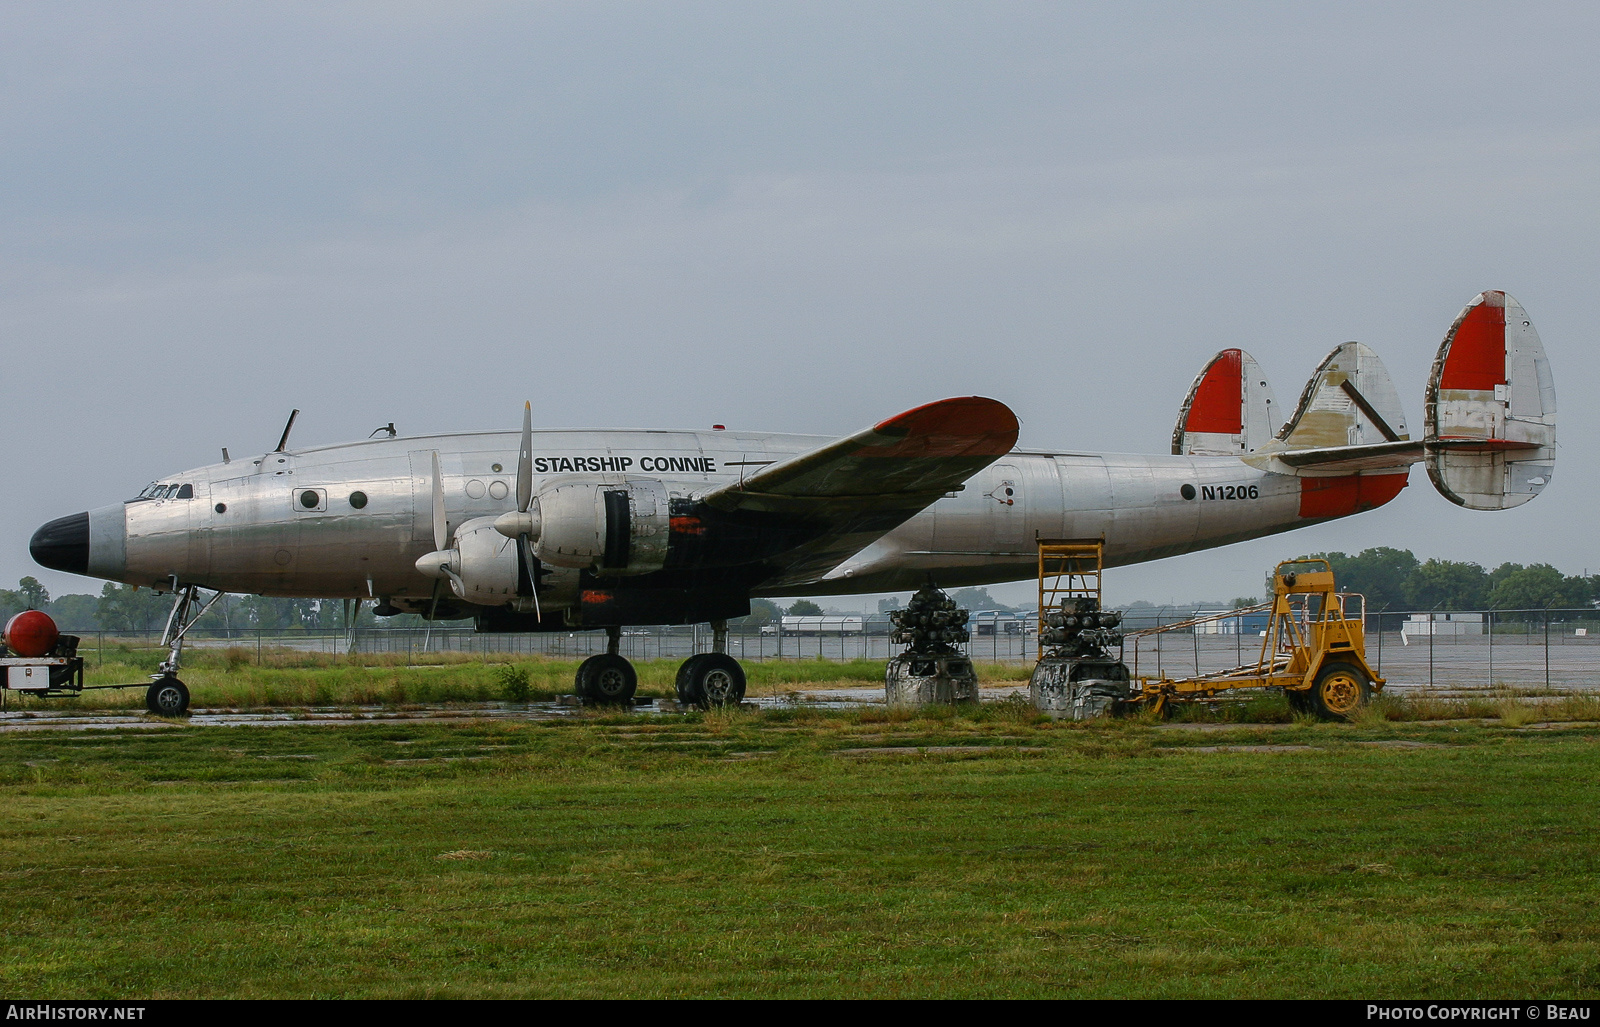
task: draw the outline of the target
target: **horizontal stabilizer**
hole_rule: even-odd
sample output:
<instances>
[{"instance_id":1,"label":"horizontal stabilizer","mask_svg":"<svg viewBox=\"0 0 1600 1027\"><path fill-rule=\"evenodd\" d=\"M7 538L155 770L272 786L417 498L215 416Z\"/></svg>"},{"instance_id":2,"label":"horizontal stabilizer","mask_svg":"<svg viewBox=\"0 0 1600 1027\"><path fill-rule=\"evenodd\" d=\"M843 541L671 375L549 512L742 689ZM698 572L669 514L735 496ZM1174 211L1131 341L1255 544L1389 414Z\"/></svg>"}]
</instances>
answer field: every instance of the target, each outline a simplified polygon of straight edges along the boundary
<instances>
[{"instance_id":1,"label":"horizontal stabilizer","mask_svg":"<svg viewBox=\"0 0 1600 1027\"><path fill-rule=\"evenodd\" d=\"M1287 451L1276 454L1278 460L1294 468L1304 468L1343 474L1374 470L1392 470L1399 467L1407 467L1424 457L1424 442L1403 440L1396 442L1384 442L1371 445L1338 447Z\"/></svg>"},{"instance_id":2,"label":"horizontal stabilizer","mask_svg":"<svg viewBox=\"0 0 1600 1027\"><path fill-rule=\"evenodd\" d=\"M1508 509L1529 501L1548 484L1553 473L1556 407L1552 371L1538 336L1521 304L1502 291L1480 293L1458 316L1438 350L1428 385L1425 412L1429 448L1426 462L1430 477L1438 491L1457 505L1480 510Z\"/></svg>"},{"instance_id":3,"label":"horizontal stabilizer","mask_svg":"<svg viewBox=\"0 0 1600 1027\"><path fill-rule=\"evenodd\" d=\"M1177 455L1245 455L1271 440L1279 424L1279 411L1271 388L1255 359L1242 349L1225 349L1217 354L1196 377L1180 410L1173 435L1172 452Z\"/></svg>"}]
</instances>

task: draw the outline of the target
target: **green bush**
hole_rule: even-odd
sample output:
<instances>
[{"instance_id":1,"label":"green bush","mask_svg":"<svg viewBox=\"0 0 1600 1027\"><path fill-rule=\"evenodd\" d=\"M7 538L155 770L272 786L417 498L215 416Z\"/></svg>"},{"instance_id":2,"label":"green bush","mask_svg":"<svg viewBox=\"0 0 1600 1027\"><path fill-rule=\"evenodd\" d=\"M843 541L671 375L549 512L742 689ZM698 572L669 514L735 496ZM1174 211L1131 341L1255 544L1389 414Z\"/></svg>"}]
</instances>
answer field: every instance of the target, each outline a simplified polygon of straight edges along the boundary
<instances>
[{"instance_id":1,"label":"green bush","mask_svg":"<svg viewBox=\"0 0 1600 1027\"><path fill-rule=\"evenodd\" d=\"M510 702L527 702L531 693L529 674L525 668L514 664L506 664L497 669L497 675L503 696Z\"/></svg>"}]
</instances>

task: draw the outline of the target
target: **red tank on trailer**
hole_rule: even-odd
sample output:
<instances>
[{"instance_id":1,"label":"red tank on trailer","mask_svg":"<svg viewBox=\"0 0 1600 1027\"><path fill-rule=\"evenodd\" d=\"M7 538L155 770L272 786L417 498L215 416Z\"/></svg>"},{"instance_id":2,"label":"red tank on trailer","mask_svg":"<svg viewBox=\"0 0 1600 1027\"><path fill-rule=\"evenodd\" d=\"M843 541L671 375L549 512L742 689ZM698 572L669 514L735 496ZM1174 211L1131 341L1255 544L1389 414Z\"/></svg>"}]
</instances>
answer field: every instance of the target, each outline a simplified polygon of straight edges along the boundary
<instances>
[{"instance_id":1,"label":"red tank on trailer","mask_svg":"<svg viewBox=\"0 0 1600 1027\"><path fill-rule=\"evenodd\" d=\"M4 630L4 640L8 649L17 656L32 658L45 656L54 648L59 637L59 631L52 618L41 611L29 610L17 614L9 620Z\"/></svg>"}]
</instances>

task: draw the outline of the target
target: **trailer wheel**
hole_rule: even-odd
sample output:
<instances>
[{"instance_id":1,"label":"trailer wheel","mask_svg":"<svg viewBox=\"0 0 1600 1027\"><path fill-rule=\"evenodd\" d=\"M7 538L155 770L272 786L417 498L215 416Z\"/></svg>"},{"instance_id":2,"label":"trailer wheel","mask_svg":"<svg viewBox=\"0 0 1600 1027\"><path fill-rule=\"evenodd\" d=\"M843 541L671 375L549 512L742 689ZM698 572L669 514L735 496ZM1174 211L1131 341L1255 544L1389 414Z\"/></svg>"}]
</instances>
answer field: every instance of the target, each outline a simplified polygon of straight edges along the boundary
<instances>
[{"instance_id":1,"label":"trailer wheel","mask_svg":"<svg viewBox=\"0 0 1600 1027\"><path fill-rule=\"evenodd\" d=\"M147 708L150 713L160 716L171 717L181 716L187 711L190 700L189 692L185 684L177 678L169 676L161 679L152 684L147 691Z\"/></svg>"},{"instance_id":2,"label":"trailer wheel","mask_svg":"<svg viewBox=\"0 0 1600 1027\"><path fill-rule=\"evenodd\" d=\"M1369 701L1371 693L1369 677L1359 667L1346 663L1330 663L1320 671L1308 697L1312 711L1322 718L1330 720L1347 720Z\"/></svg>"}]
</instances>

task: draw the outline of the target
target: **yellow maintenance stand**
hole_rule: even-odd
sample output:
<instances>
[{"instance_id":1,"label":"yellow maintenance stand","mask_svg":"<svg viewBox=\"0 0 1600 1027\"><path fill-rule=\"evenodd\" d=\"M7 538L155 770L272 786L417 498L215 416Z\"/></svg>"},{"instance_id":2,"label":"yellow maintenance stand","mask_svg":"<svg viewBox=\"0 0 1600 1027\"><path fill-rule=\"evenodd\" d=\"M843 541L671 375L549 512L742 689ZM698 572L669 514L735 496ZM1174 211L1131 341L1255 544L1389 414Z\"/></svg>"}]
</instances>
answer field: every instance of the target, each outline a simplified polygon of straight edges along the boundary
<instances>
[{"instance_id":1,"label":"yellow maintenance stand","mask_svg":"<svg viewBox=\"0 0 1600 1027\"><path fill-rule=\"evenodd\" d=\"M1336 591L1332 569L1324 559L1302 559L1278 563L1272 578L1273 596L1269 603L1126 634L1134 645L1132 677L1136 683L1130 702L1161 710L1170 702L1208 700L1239 689L1281 688L1295 707L1328 719L1347 719L1385 685L1365 661L1364 596ZM1256 662L1224 671L1183 678L1145 676L1140 673L1141 641L1162 633L1187 629L1192 631L1205 624L1270 610L1270 618Z\"/></svg>"}]
</instances>

